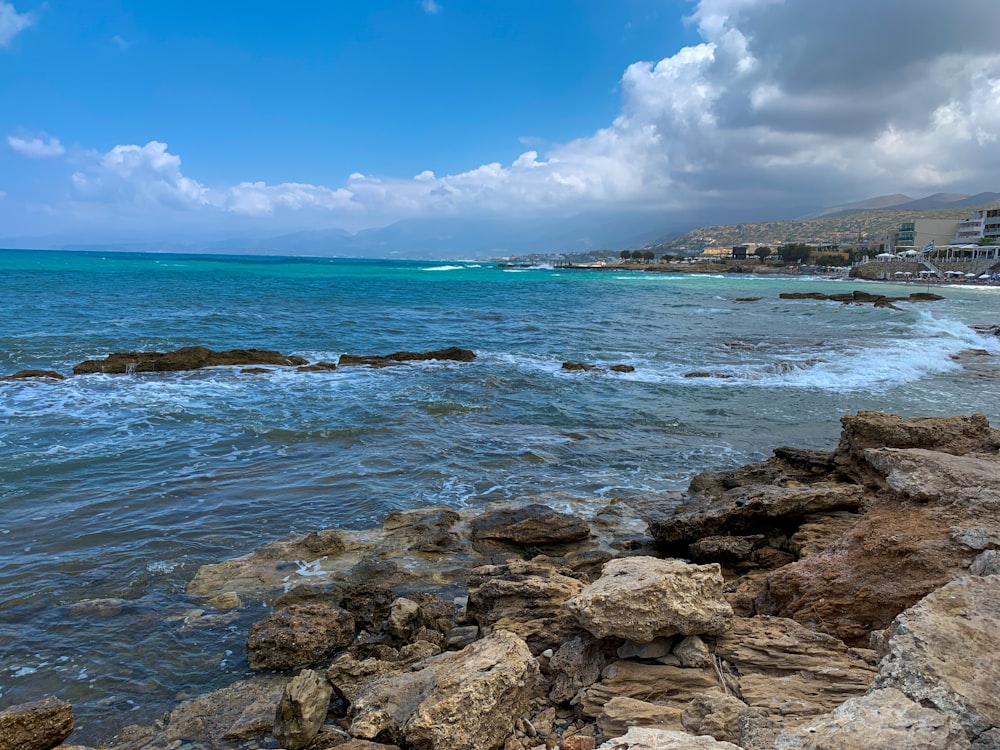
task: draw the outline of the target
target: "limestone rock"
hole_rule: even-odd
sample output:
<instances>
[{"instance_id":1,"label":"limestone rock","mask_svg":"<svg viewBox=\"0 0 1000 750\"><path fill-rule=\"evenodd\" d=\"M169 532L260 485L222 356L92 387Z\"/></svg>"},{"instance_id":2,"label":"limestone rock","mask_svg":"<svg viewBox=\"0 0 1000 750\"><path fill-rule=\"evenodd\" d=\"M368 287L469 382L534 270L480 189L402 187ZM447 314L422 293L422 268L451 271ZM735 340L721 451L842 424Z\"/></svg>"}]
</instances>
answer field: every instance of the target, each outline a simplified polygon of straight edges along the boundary
<instances>
[{"instance_id":1,"label":"limestone rock","mask_svg":"<svg viewBox=\"0 0 1000 750\"><path fill-rule=\"evenodd\" d=\"M286 750L300 750L308 745L317 734L326 717L332 692L329 682L312 670L303 670L286 685L275 716L273 735Z\"/></svg>"},{"instance_id":2,"label":"limestone rock","mask_svg":"<svg viewBox=\"0 0 1000 750\"><path fill-rule=\"evenodd\" d=\"M1000 456L967 455L955 456L945 452L920 449L903 449L881 448L865 450L865 460L883 476L888 487L905 498L923 502L954 503L970 506L1000 507ZM1000 540L993 540L994 545Z\"/></svg>"},{"instance_id":3,"label":"limestone rock","mask_svg":"<svg viewBox=\"0 0 1000 750\"><path fill-rule=\"evenodd\" d=\"M789 619L762 616L750 618L735 618L730 630L715 638L714 655L735 668L738 675L737 690L748 705L766 710L771 716L786 722L809 718L828 712L847 699L864 694L878 670L863 654L830 636L810 630Z\"/></svg>"},{"instance_id":4,"label":"limestone rock","mask_svg":"<svg viewBox=\"0 0 1000 750\"><path fill-rule=\"evenodd\" d=\"M383 739L435 750L493 750L501 746L517 720L527 709L535 682L539 675L537 663L522 640L510 632L499 630L459 652L452 652L431 661L417 671L377 680L366 687L350 707L351 735L366 739Z\"/></svg>"},{"instance_id":5,"label":"limestone rock","mask_svg":"<svg viewBox=\"0 0 1000 750\"><path fill-rule=\"evenodd\" d=\"M630 727L646 727L666 729L682 729L681 719L682 709L677 706L669 706L621 696L617 696L605 703L597 717L597 724L602 735L606 737L617 737L626 733Z\"/></svg>"},{"instance_id":6,"label":"limestone rock","mask_svg":"<svg viewBox=\"0 0 1000 750\"><path fill-rule=\"evenodd\" d=\"M632 727L625 735L608 741L598 747L598 750L742 750L737 746L728 742L720 742L708 736L696 737L681 731L677 731L642 727Z\"/></svg>"},{"instance_id":7,"label":"limestone rock","mask_svg":"<svg viewBox=\"0 0 1000 750\"><path fill-rule=\"evenodd\" d=\"M575 637L559 646L549 661L549 670L552 676L552 686L548 695L553 702L558 703L570 701L583 689L593 684L601 677L601 673L608 661L605 647L600 642L587 638Z\"/></svg>"},{"instance_id":8,"label":"limestone rock","mask_svg":"<svg viewBox=\"0 0 1000 750\"><path fill-rule=\"evenodd\" d=\"M560 644L577 634L576 623L570 613L562 607L563 603L584 589L584 584L567 569L557 567L548 562L528 561L513 561L507 564L484 566L474 569L468 579L469 600L467 618L477 622L485 634L497 629L505 629L517 634L526 641L534 654L538 654L548 648L558 648Z\"/></svg>"},{"instance_id":9,"label":"limestone rock","mask_svg":"<svg viewBox=\"0 0 1000 750\"><path fill-rule=\"evenodd\" d=\"M700 668L712 665L712 656L705 642L697 634L686 637L674 646L673 653L677 658L681 666Z\"/></svg>"},{"instance_id":10,"label":"limestone rock","mask_svg":"<svg viewBox=\"0 0 1000 750\"><path fill-rule=\"evenodd\" d=\"M996 575L1000 573L1000 553L996 550L992 549L983 551L973 561L969 569L970 574L978 576Z\"/></svg>"},{"instance_id":11,"label":"limestone rock","mask_svg":"<svg viewBox=\"0 0 1000 750\"><path fill-rule=\"evenodd\" d=\"M225 688L181 702L169 715L162 735L168 744L179 741L196 741L222 744L225 737L246 737L265 734L272 729L275 715L275 708L282 696L286 679L274 676L269 676L250 680L239 681Z\"/></svg>"},{"instance_id":12,"label":"limestone rock","mask_svg":"<svg viewBox=\"0 0 1000 750\"><path fill-rule=\"evenodd\" d=\"M353 703L363 691L365 687L377 679L399 674L406 670L406 666L396 661L392 661L370 657L361 660L349 652L338 656L329 667L326 674L328 680L337 694L349 703Z\"/></svg>"},{"instance_id":13,"label":"limestone rock","mask_svg":"<svg viewBox=\"0 0 1000 750\"><path fill-rule=\"evenodd\" d=\"M282 669L308 666L331 656L336 649L350 643L354 639L355 625L353 617L347 612L337 607L316 603L291 605L278 610L266 618L251 626L247 644L249 666L253 669Z\"/></svg>"},{"instance_id":14,"label":"limestone rock","mask_svg":"<svg viewBox=\"0 0 1000 750\"><path fill-rule=\"evenodd\" d=\"M766 537L763 533L746 536L710 536L704 537L689 545L688 550L690 558L696 562L736 562L748 560L756 549L765 543Z\"/></svg>"},{"instance_id":15,"label":"limestone rock","mask_svg":"<svg viewBox=\"0 0 1000 750\"><path fill-rule=\"evenodd\" d=\"M670 653L673 646L673 639L660 637L644 643L628 640L617 649L617 654L619 658L624 659L634 658L643 659L658 659L666 656Z\"/></svg>"},{"instance_id":16,"label":"limestone rock","mask_svg":"<svg viewBox=\"0 0 1000 750\"><path fill-rule=\"evenodd\" d=\"M945 585L899 616L892 625L889 634L889 653L881 663L875 687L896 688L921 705L935 708L954 717L972 739L994 727L1000 727L1000 589L1000 576L983 577L967 576Z\"/></svg>"},{"instance_id":17,"label":"limestone rock","mask_svg":"<svg viewBox=\"0 0 1000 750\"><path fill-rule=\"evenodd\" d=\"M651 702L678 709L678 714L694 697L720 685L718 677L714 670L682 668L677 666L624 661L610 663L602 672L600 680L584 690L580 695L580 709L584 717L595 717L601 714L604 705L618 696Z\"/></svg>"},{"instance_id":18,"label":"limestone rock","mask_svg":"<svg viewBox=\"0 0 1000 750\"><path fill-rule=\"evenodd\" d=\"M750 717L762 719L767 715L763 710L751 707L734 696L719 690L714 689L694 698L683 710L681 722L685 730L695 735L709 735L717 740L730 742L741 745L741 722Z\"/></svg>"},{"instance_id":19,"label":"limestone rock","mask_svg":"<svg viewBox=\"0 0 1000 750\"><path fill-rule=\"evenodd\" d=\"M101 360L88 360L72 367L74 374L104 373L117 374L147 372L185 371L215 366L267 365L291 366L304 365L308 362L300 357L283 355L278 352L254 349L241 349L225 351L216 351L200 346L189 346L170 352L134 352L114 353Z\"/></svg>"},{"instance_id":20,"label":"limestone rock","mask_svg":"<svg viewBox=\"0 0 1000 750\"><path fill-rule=\"evenodd\" d=\"M850 699L829 714L817 718L795 730L783 732L777 739L774 750L826 750L831 747L840 750L898 750L902 748L922 748L928 750L968 750L970 744L961 728L945 713L921 706L896 689L889 688L874 691L864 696Z\"/></svg>"},{"instance_id":21,"label":"limestone rock","mask_svg":"<svg viewBox=\"0 0 1000 750\"><path fill-rule=\"evenodd\" d=\"M541 546L562 544L586 539L590 533L589 525L575 516L565 513L560 513L545 505L535 503L524 506L511 508L503 508L482 514L472 522L473 539L490 539L511 542L515 544Z\"/></svg>"},{"instance_id":22,"label":"limestone rock","mask_svg":"<svg viewBox=\"0 0 1000 750\"><path fill-rule=\"evenodd\" d=\"M444 349L421 352L402 351L384 355L362 355L342 354L337 363L338 367L363 365L378 368L392 365L418 361L445 360L465 362L473 362L476 357L475 353L469 350L456 347L452 347Z\"/></svg>"},{"instance_id":23,"label":"limestone rock","mask_svg":"<svg viewBox=\"0 0 1000 750\"><path fill-rule=\"evenodd\" d=\"M74 727L72 706L68 703L51 696L38 701L12 706L0 712L0 747L15 750L49 750L58 745L72 733Z\"/></svg>"},{"instance_id":24,"label":"limestone rock","mask_svg":"<svg viewBox=\"0 0 1000 750\"><path fill-rule=\"evenodd\" d=\"M581 625L594 635L601 638L613 636L645 643L661 636L715 633L725 630L732 618L732 609L723 596L723 579L718 565L691 565L678 560L665 560L649 557L631 557L612 560L604 566L602 576L564 604Z\"/></svg>"}]
</instances>

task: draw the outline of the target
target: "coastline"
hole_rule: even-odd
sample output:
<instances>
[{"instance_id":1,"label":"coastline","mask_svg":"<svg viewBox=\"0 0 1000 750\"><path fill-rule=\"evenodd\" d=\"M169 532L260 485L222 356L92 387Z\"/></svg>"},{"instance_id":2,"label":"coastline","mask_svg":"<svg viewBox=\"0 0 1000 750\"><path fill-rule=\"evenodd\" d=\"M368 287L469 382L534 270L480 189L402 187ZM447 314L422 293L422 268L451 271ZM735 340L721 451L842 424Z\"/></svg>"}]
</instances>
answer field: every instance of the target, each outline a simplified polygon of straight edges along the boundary
<instances>
[{"instance_id":1,"label":"coastline","mask_svg":"<svg viewBox=\"0 0 1000 750\"><path fill-rule=\"evenodd\" d=\"M1000 498L1000 433L981 416L918 419L863 411L843 417L840 443L834 452L779 447L765 462L693 477L687 492L586 509L567 504L510 504L460 513L442 507L392 513L378 529L318 531L281 538L250 554L201 568L188 590L206 611L220 614L266 601L270 613L251 628L247 646L258 677L181 703L162 724L127 728L101 749L128 750L179 747L387 748L639 748L642 741L681 742L692 735L711 735L701 747L792 748L805 741L852 742L851 737L910 743L935 740L956 748L995 737L1000 719L997 610L1000 524L993 511ZM66 705L20 708L38 737L65 731ZM975 674L966 673L961 651L976 644ZM960 617L945 605L957 598L968 603ZM407 709L381 709L390 693ZM927 648L944 668L922 661ZM9 724L9 712L0 716L0 738ZM912 718L905 726L895 722L900 710Z\"/></svg>"}]
</instances>

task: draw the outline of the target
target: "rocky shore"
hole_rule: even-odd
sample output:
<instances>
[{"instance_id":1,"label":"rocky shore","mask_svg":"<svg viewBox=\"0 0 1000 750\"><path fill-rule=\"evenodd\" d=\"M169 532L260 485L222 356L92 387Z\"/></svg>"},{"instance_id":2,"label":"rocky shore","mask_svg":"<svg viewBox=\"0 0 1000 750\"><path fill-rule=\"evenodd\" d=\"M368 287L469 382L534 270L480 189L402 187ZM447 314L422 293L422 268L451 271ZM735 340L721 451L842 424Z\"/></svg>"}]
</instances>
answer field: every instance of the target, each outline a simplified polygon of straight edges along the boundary
<instances>
[{"instance_id":1,"label":"rocky shore","mask_svg":"<svg viewBox=\"0 0 1000 750\"><path fill-rule=\"evenodd\" d=\"M362 531L324 530L277 539L256 552L199 569L187 591L209 617L263 602L271 609L247 634L247 659L256 677L184 702L153 726L128 726L100 750L231 750L249 748L372 750L565 750L938 748L952 750L1000 749L1000 434L982 415L907 419L875 411L843 416L841 441L834 452L779 448L764 463L693 477L687 492L595 505L559 495L474 512L432 508L389 514L381 528ZM51 698L0 712L0 747L16 750L86 750L64 742L72 731L72 707Z\"/></svg>"}]
</instances>

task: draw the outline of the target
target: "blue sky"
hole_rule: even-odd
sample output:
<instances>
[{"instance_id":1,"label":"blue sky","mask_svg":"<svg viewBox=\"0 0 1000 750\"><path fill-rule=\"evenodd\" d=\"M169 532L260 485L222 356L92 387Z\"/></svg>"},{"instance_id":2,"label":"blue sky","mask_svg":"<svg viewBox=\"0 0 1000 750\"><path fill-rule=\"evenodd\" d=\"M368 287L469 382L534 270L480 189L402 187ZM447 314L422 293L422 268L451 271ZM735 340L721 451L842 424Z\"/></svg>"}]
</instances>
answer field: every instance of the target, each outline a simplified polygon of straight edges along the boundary
<instances>
[{"instance_id":1,"label":"blue sky","mask_svg":"<svg viewBox=\"0 0 1000 750\"><path fill-rule=\"evenodd\" d=\"M849 0L833 4L799 0L543 0L494 3L453 0L381 0L285 3L92 0L0 0L0 237L71 234L271 232L340 227L353 231L409 218L570 216L594 211L656 213L669 217L712 207L721 215L729 205L772 219L808 194L819 207L884 193L993 190L1000 159L1000 55L989 30L1000 27L1000 5L992 0L911 0L906 4ZM885 44L903 31L906 45Z\"/></svg>"}]
</instances>

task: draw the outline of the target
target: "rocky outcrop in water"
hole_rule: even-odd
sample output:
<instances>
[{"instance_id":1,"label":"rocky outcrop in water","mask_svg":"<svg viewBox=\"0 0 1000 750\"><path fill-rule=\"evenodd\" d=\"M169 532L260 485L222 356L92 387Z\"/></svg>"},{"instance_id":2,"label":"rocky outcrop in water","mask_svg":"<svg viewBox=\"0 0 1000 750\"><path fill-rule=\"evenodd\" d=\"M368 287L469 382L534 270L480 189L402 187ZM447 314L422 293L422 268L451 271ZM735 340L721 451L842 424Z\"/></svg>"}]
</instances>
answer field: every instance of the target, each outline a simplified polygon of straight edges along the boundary
<instances>
[{"instance_id":1,"label":"rocky outcrop in water","mask_svg":"<svg viewBox=\"0 0 1000 750\"><path fill-rule=\"evenodd\" d=\"M367 366L377 368L406 363L436 360L466 362L473 362L477 356L470 350L457 347L451 347L445 349L422 352L401 351L385 355L364 355L342 354L338 361L338 367L353 366Z\"/></svg>"},{"instance_id":2,"label":"rocky outcrop in water","mask_svg":"<svg viewBox=\"0 0 1000 750\"><path fill-rule=\"evenodd\" d=\"M871 412L845 416L838 449L830 452L780 448L764 463L693 477L687 494L650 496L641 503L599 505L563 497L477 512L436 508L391 514L380 529L357 532L329 530L280 539L251 554L201 569L190 585L191 596L207 601L268 602L275 610L251 630L251 663L281 670L181 704L161 726L129 729L113 750L156 750L189 741L199 748L234 750L247 740L291 748L398 748L402 750L571 750L663 748L932 748L980 750L1000 746L1000 436L982 416L912 419ZM254 653L282 654L265 664Z\"/></svg>"},{"instance_id":3,"label":"rocky outcrop in water","mask_svg":"<svg viewBox=\"0 0 1000 750\"><path fill-rule=\"evenodd\" d=\"M826 294L819 292L786 292L778 294L780 299L793 300L803 300L807 299L839 302L845 304L872 304L876 307L886 307L899 310L892 303L899 302L917 302L936 301L945 299L943 296L927 292L916 292L904 297L892 297L856 290L845 293Z\"/></svg>"},{"instance_id":4,"label":"rocky outcrop in water","mask_svg":"<svg viewBox=\"0 0 1000 750\"><path fill-rule=\"evenodd\" d=\"M72 733L74 726L72 708L70 704L52 697L48 697L35 702L13 706L0 712L0 748L15 750L49 750L57 746Z\"/></svg>"},{"instance_id":5,"label":"rocky outcrop in water","mask_svg":"<svg viewBox=\"0 0 1000 750\"><path fill-rule=\"evenodd\" d=\"M283 355L279 352L254 349L239 349L224 351L216 351L200 346L191 346L168 352L126 352L112 353L102 360L88 360L73 366L73 373L77 375L96 373L121 374L127 373L187 371L216 366L237 366L266 365L287 366L306 365L308 361L301 357Z\"/></svg>"},{"instance_id":6,"label":"rocky outcrop in water","mask_svg":"<svg viewBox=\"0 0 1000 750\"><path fill-rule=\"evenodd\" d=\"M0 381L10 381L34 379L49 380L64 380L65 376L57 372L49 370L28 369L19 371L7 376L0 376Z\"/></svg>"}]
</instances>

